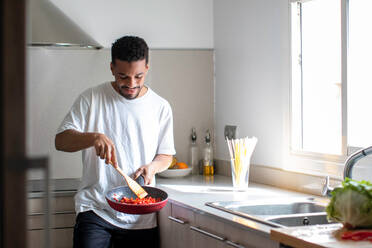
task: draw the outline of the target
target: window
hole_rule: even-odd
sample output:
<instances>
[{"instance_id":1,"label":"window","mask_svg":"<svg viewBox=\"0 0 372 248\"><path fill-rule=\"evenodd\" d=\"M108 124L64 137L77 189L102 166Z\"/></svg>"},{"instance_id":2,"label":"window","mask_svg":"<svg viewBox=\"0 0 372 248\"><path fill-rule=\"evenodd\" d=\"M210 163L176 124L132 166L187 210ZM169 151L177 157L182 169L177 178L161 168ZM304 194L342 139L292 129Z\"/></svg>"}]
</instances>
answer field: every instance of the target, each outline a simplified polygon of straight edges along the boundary
<instances>
[{"instance_id":1,"label":"window","mask_svg":"<svg viewBox=\"0 0 372 248\"><path fill-rule=\"evenodd\" d=\"M348 98L348 107L347 111L348 117L348 145L351 147L366 147L372 145L372 114L370 113L372 108L372 64L371 60L372 56L372 33L370 30L372 22L372 0L349 0L349 38L348 61L348 84L347 88Z\"/></svg>"},{"instance_id":2,"label":"window","mask_svg":"<svg viewBox=\"0 0 372 248\"><path fill-rule=\"evenodd\" d=\"M368 113L372 105L372 64L369 60L372 56L372 34L369 30L372 23L372 0L292 0L291 7L291 121L291 150L298 153L339 156L347 154L348 148L355 147L364 147L372 145L372 115Z\"/></svg>"}]
</instances>

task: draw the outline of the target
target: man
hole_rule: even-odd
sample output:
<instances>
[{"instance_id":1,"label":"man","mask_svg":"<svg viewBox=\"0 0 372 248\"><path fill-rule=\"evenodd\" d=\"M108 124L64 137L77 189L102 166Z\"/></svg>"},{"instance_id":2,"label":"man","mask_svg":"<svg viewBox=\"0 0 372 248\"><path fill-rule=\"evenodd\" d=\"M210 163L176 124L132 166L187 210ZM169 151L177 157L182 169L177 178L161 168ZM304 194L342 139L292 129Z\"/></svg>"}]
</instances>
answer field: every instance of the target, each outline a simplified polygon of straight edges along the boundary
<instances>
[{"instance_id":1,"label":"man","mask_svg":"<svg viewBox=\"0 0 372 248\"><path fill-rule=\"evenodd\" d=\"M147 44L141 37L125 36L116 41L112 46L111 50L112 60L110 66L115 80L87 90L80 95L75 102L59 128L55 140L56 149L67 152L73 152L82 150L83 166L82 182L75 197L75 207L77 215L74 231L74 247L157 247L158 237L155 214L141 215L130 215L118 212L110 208L105 199L105 192L117 186L125 185L123 178L109 163L115 167L120 166L125 173L136 178L143 176L145 184L154 185L154 175L168 168L175 153L173 137L173 127L172 112L169 103L158 95L145 85L144 81L149 68L148 61L149 57Z\"/></svg>"}]
</instances>

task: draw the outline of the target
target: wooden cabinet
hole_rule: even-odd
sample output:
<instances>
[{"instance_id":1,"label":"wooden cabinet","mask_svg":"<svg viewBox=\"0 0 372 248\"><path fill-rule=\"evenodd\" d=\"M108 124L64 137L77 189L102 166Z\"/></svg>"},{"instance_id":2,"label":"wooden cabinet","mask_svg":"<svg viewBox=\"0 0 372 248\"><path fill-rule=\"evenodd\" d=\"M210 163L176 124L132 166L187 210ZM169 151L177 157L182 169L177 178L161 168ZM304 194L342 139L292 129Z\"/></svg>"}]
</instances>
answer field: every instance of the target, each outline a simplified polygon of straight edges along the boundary
<instances>
[{"instance_id":1,"label":"wooden cabinet","mask_svg":"<svg viewBox=\"0 0 372 248\"><path fill-rule=\"evenodd\" d=\"M192 211L186 208L175 205L168 202L168 204L160 211L158 215L158 219L160 234L160 247L165 248L193 248L193 238L189 228L190 224L194 222L194 215Z\"/></svg>"},{"instance_id":2,"label":"wooden cabinet","mask_svg":"<svg viewBox=\"0 0 372 248\"><path fill-rule=\"evenodd\" d=\"M231 248L235 247L236 248L240 247L253 248L279 248L279 243L275 241L271 240L269 236L257 231L248 231L243 229L234 223L225 223L224 227L224 231L227 236L228 241L226 242L227 248Z\"/></svg>"},{"instance_id":3,"label":"wooden cabinet","mask_svg":"<svg viewBox=\"0 0 372 248\"><path fill-rule=\"evenodd\" d=\"M71 248L73 244L72 242L73 236L73 229L76 217L74 207L74 201L73 196L56 196L51 199L50 206L51 210L50 219L50 247L57 248ZM45 229L45 213L44 209L45 199L40 197L41 198L32 198L28 199L27 234L28 243L28 248L41 248L45 247L46 234Z\"/></svg>"},{"instance_id":4,"label":"wooden cabinet","mask_svg":"<svg viewBox=\"0 0 372 248\"><path fill-rule=\"evenodd\" d=\"M278 248L280 245L276 242L271 240L270 237L254 230L247 230L235 223L231 223L222 220L217 217L213 216L173 203L169 203L158 213L158 220L160 232L160 238L161 248L185 248L244 248Z\"/></svg>"},{"instance_id":5,"label":"wooden cabinet","mask_svg":"<svg viewBox=\"0 0 372 248\"><path fill-rule=\"evenodd\" d=\"M63 228L59 229L51 229L50 234L51 246L49 247L56 248L65 248L69 247L70 248L73 246L72 241L73 233L73 229L71 228ZM40 248L45 247L45 232L42 228L41 230L28 230L27 233L28 243L28 247L31 248L37 247Z\"/></svg>"},{"instance_id":6,"label":"wooden cabinet","mask_svg":"<svg viewBox=\"0 0 372 248\"><path fill-rule=\"evenodd\" d=\"M212 248L225 248L225 239L226 241L224 230L224 223L221 222L215 219L205 215L197 213L195 213L195 221L194 225L190 226L190 229L193 233L195 247Z\"/></svg>"},{"instance_id":7,"label":"wooden cabinet","mask_svg":"<svg viewBox=\"0 0 372 248\"><path fill-rule=\"evenodd\" d=\"M171 235L172 229L171 225L172 225L171 221L167 218L172 215L171 214L171 204L168 200L166 207L165 205L158 213L157 218L159 230L160 240L160 247L163 248L172 248L173 243L173 239Z\"/></svg>"},{"instance_id":8,"label":"wooden cabinet","mask_svg":"<svg viewBox=\"0 0 372 248\"><path fill-rule=\"evenodd\" d=\"M194 214L192 210L173 204L172 205L172 209L171 216L167 218L171 219L172 225L172 236L174 240L175 238L175 242L173 247L184 248L190 248L195 247L193 244L193 237L191 232L190 231L189 226L193 224L194 222Z\"/></svg>"},{"instance_id":9,"label":"wooden cabinet","mask_svg":"<svg viewBox=\"0 0 372 248\"><path fill-rule=\"evenodd\" d=\"M222 220L217 217L202 213L195 212L195 224L198 229L197 233L194 237L195 247L212 248L212 247L225 248L278 248L279 244L276 242L271 240L269 236L257 231L244 229L240 224L235 223L231 223ZM193 230L193 227L190 228Z\"/></svg>"}]
</instances>

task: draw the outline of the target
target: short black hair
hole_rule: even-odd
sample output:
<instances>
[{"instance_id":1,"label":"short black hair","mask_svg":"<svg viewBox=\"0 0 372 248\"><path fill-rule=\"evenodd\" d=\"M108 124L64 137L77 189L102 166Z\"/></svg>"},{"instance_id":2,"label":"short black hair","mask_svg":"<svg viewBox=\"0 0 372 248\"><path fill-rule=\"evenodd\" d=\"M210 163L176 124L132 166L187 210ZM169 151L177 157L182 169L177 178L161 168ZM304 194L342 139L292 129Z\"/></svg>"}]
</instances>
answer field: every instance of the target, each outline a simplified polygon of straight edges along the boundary
<instances>
[{"instance_id":1,"label":"short black hair","mask_svg":"<svg viewBox=\"0 0 372 248\"><path fill-rule=\"evenodd\" d=\"M116 40L112 45L111 51L112 63L114 63L116 58L117 59L124 61L129 62L137 61L145 59L147 65L149 58L149 51L148 47L146 43L142 38L134 36L125 36Z\"/></svg>"}]
</instances>

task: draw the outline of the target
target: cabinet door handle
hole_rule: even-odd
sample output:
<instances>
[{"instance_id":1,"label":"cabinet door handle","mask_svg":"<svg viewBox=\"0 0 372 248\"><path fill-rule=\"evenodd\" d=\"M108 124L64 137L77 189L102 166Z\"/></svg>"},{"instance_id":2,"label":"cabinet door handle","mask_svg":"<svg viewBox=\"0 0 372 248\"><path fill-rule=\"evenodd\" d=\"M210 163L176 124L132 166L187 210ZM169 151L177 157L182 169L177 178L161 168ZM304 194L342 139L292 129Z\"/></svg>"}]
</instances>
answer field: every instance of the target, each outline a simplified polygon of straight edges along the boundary
<instances>
[{"instance_id":1,"label":"cabinet door handle","mask_svg":"<svg viewBox=\"0 0 372 248\"><path fill-rule=\"evenodd\" d=\"M226 240L226 244L227 244L233 247L238 248L245 248L245 246L240 245L228 240Z\"/></svg>"},{"instance_id":2,"label":"cabinet door handle","mask_svg":"<svg viewBox=\"0 0 372 248\"><path fill-rule=\"evenodd\" d=\"M224 241L226 239L224 238L219 236L206 231L196 227L192 226L190 226L190 229L194 231L198 232L205 235L220 241Z\"/></svg>"},{"instance_id":3,"label":"cabinet door handle","mask_svg":"<svg viewBox=\"0 0 372 248\"><path fill-rule=\"evenodd\" d=\"M68 214L74 214L77 212L73 211L58 211L51 213L51 215L55 215ZM36 212L28 214L28 216L36 216L45 215L45 213L43 212Z\"/></svg>"},{"instance_id":4,"label":"cabinet door handle","mask_svg":"<svg viewBox=\"0 0 372 248\"><path fill-rule=\"evenodd\" d=\"M168 216L168 220L169 219L180 224L186 224L187 222L177 218L170 216Z\"/></svg>"}]
</instances>

